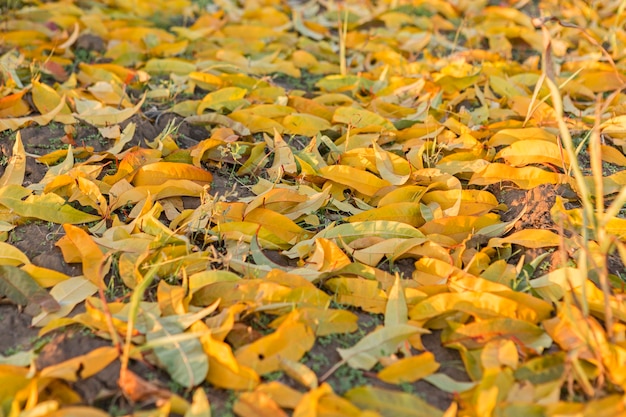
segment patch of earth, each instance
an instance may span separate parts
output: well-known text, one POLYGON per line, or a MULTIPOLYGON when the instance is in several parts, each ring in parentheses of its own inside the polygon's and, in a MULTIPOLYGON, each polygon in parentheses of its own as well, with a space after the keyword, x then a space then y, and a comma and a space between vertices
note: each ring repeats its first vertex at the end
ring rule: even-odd
POLYGON ((416 259, 411 257, 396 260, 392 263, 388 261, 385 261, 378 265, 377 264, 377 268, 384 271, 392 274, 399 273, 401 278, 407 279, 411 279, 412 275, 415 270, 415 265, 416 259))
MULTIPOLYGON (((527 190, 523 190, 518 188, 495 184, 489 187, 489 191, 493 193, 499 202, 505 204, 509 209, 501 215, 502 221, 509 222, 519 217, 511 229, 510 234, 523 230, 549 230, 558 234, 562 232, 552 219, 550 212, 558 196, 568 199, 575 198, 575 194, 568 185, 560 185, 546 184, 527 190)), ((548 259, 543 262, 550 266, 548 270, 543 269, 543 273, 556 269, 562 265, 562 255, 550 249, 542 248, 522 248, 526 263, 549 251, 548 259)), ((522 254, 508 261, 514 264, 522 254)))
MULTIPOLYGON (((71 330, 59 334, 53 337, 43 348, 40 352, 35 362, 36 367, 40 370, 46 367, 58 364, 78 356, 84 355, 100 347, 111 346, 111 342, 80 331, 71 330)), ((71 385, 72 388, 84 399, 87 404, 93 404, 98 400, 105 398, 109 398, 120 390, 117 385, 120 368, 120 363, 116 360, 96 374, 71 385)), ((80 374, 80 368, 76 371, 80 374)))
POLYGON ((55 270, 66 274, 70 276, 80 275, 81 267, 76 264, 68 264, 64 261, 60 249, 54 245, 65 234, 62 226, 57 224, 48 223, 41 221, 32 221, 28 223, 20 225, 10 232, 8 242, 22 251, 35 265, 55 270))
MULTIPOLYGON (((368 371, 350 368, 346 363, 333 371, 325 380, 319 382, 326 382, 332 387, 334 392, 341 395, 350 389, 362 385, 368 385, 391 390, 410 392, 420 397, 431 405, 444 410, 449 407, 453 399, 453 394, 442 391, 424 380, 398 385, 388 384, 376 378, 378 368, 368 371)), ((359 327, 355 333, 331 335, 317 338, 314 346, 305 356, 302 362, 315 372, 318 378, 323 377, 342 360, 336 348, 348 348, 353 346, 363 337, 383 323, 382 316, 370 314, 354 309, 349 309, 359 317, 359 327)), ((441 372, 458 381, 470 381, 464 370, 461 358, 457 351, 443 347, 441 343, 441 331, 434 331, 430 334, 422 335, 421 339, 426 351, 431 352, 441 367, 437 372, 441 372)), ((284 375, 280 374, 278 380, 296 389, 300 388, 295 382, 284 375)), ((418 350, 412 349, 412 354, 419 354, 418 350)))
POLYGON ((30 326, 32 317, 22 312, 14 304, 0 304, 0 334, 3 334, 0 338, 0 353, 7 356, 10 354, 29 349, 38 336, 38 330, 30 326))
MULTIPOLYGON (((544 184, 529 190, 523 190, 516 188, 499 185, 490 186, 488 190, 495 195, 499 202, 503 203, 509 208, 501 217, 504 222, 511 221, 521 215, 518 221, 516 221, 510 233, 525 230, 549 230, 557 234, 570 235, 567 230, 562 231, 560 226, 554 223, 550 212, 556 201, 557 196, 562 198, 566 201, 577 199, 576 193, 567 185, 544 184)), ((549 254, 542 264, 546 265, 541 269, 537 268, 535 275, 542 274, 564 267, 571 259, 573 247, 569 249, 564 260, 561 252, 552 248, 525 248, 523 254, 527 263, 545 253, 549 254)), ((624 265, 620 257, 616 255, 609 255, 608 260, 609 273, 624 279, 624 265)), ((514 264, 519 256, 508 261, 514 264)), ((566 208, 570 208, 571 203, 565 203, 566 208)))

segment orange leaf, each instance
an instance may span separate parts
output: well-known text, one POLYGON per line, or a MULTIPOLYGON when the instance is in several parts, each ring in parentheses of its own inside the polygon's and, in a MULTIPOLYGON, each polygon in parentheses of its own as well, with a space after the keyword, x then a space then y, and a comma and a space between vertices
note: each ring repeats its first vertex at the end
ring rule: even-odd
POLYGON ((190 180, 203 185, 212 183, 213 177, 208 171, 188 164, 172 162, 155 162, 143 166, 139 168, 133 178, 132 182, 134 186, 157 185, 162 184, 169 180, 190 180))

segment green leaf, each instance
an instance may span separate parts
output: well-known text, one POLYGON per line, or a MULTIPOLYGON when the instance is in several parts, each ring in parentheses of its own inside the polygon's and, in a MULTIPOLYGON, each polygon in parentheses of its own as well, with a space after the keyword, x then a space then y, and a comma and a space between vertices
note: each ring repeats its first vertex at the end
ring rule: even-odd
POLYGON ((10 209, 16 214, 22 217, 39 219, 56 223, 61 224, 65 223, 76 224, 86 223, 99 220, 101 217, 80 211, 67 204, 63 198, 57 195, 52 193, 40 195, 33 195, 30 191, 23 187, 16 185, 9 185, 0 189, 0 203, 10 209))
POLYGON ((366 386, 362 386, 349 390, 344 396, 354 404, 363 409, 372 410, 376 411, 385 417, 438 417, 443 416, 443 412, 427 403, 423 400, 416 396, 408 393, 399 392, 366 386))
POLYGON ((436 373, 425 377, 424 380, 428 382, 436 387, 441 390, 450 393, 458 393, 466 391, 474 387, 477 384, 473 382, 465 382, 457 381, 453 379, 447 375, 442 373, 436 373))
POLYGON ((390 355, 396 351, 401 343, 414 334, 419 334, 429 333, 429 331, 418 327, 406 324, 399 324, 380 328, 368 334, 355 345, 353 347, 345 349, 338 348, 337 350, 342 358, 353 368, 369 370, 375 366, 379 358, 390 355))
POLYGON ((17 304, 26 306, 26 312, 31 315, 36 315, 42 310, 48 312, 58 311, 61 307, 56 300, 45 290, 38 285, 29 274, 14 266, 5 265, 0 267, 0 294, 5 296, 17 304))
MULTIPOLYGON (((204 381, 208 372, 208 359, 202 348, 200 341, 196 338, 184 340, 173 340, 171 344, 167 346, 156 346, 153 351, 157 357, 159 362, 175 381, 188 388, 195 386, 204 381)), ((175 321, 155 318, 153 329, 146 336, 148 344, 153 341, 163 338, 172 338, 183 333, 183 327, 175 321)))
POLYGON ((357 239, 364 237, 378 237, 386 239, 395 238, 425 238, 424 234, 417 229, 405 223, 393 221, 379 220, 367 221, 342 224, 326 231, 319 237, 323 237, 329 239, 341 237, 344 242, 349 243, 357 239))

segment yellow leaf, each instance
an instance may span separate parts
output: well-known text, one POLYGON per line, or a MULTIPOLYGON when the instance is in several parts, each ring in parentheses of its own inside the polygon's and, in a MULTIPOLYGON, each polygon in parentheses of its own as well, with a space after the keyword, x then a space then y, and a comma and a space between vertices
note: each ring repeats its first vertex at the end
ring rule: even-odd
POLYGON ((101 220, 101 217, 83 212, 75 209, 71 206, 61 197, 53 193, 38 195, 31 194, 29 190, 17 185, 8 185, 0 189, 0 203, 10 209, 17 215, 28 218, 34 218, 57 223, 68 223, 73 224, 86 223, 94 221, 101 220))
POLYGON ((303 386, 308 389, 314 389, 318 387, 318 383, 316 374, 312 370, 302 363, 285 358, 280 358, 280 369, 286 373, 291 378, 303 386))
POLYGON ((515 96, 510 99, 510 108, 523 117, 528 117, 539 125, 542 126, 556 124, 556 115, 555 111, 551 106, 544 102, 536 101, 538 100, 533 101, 530 97, 522 96, 515 96))
POLYGON ((294 409, 298 404, 302 398, 303 394, 296 390, 278 381, 272 381, 258 386, 256 391, 261 392, 267 395, 275 401, 281 407, 294 409))
POLYGON ((146 96, 145 92, 142 98, 134 107, 119 110, 112 107, 107 107, 96 109, 90 109, 75 115, 78 118, 97 127, 103 127, 122 123, 123 122, 131 117, 139 111, 145 100, 146 96))
POLYGON ((151 186, 160 185, 170 180, 186 180, 193 181, 201 185, 210 184, 213 179, 212 174, 205 170, 189 164, 170 162, 155 162, 140 167, 133 177, 132 183, 136 186, 151 186))
POLYGON ((289 96, 288 105, 295 109, 298 112, 302 114, 309 114, 326 120, 330 122, 332 119, 333 112, 326 106, 315 101, 311 99, 293 95, 289 96))
POLYGON ((70 278, 69 276, 63 273, 50 269, 42 267, 37 266, 31 263, 21 266, 21 269, 28 273, 39 285, 45 288, 52 287, 57 284, 70 278))
POLYGON ((199 87, 205 90, 209 91, 213 91, 221 87, 223 82, 221 78, 209 73, 192 71, 188 75, 189 79, 196 83, 199 87))
POLYGON ((530 166, 518 168, 498 163, 491 163, 479 171, 475 172, 470 180, 470 184, 477 185, 488 185, 504 181, 512 181, 521 188, 526 189, 531 189, 543 184, 557 184, 566 182, 566 177, 561 174, 546 171, 539 168, 530 166))
POLYGON ((510 340, 495 340, 486 344, 481 353, 481 360, 482 364, 485 369, 490 368, 500 369, 503 366, 507 366, 513 369, 516 369, 518 365, 519 356, 516 344, 510 340))
POLYGON ((372 142, 376 160, 376 167, 382 178, 394 185, 402 185, 409 179, 411 170, 410 164, 405 159, 395 158, 396 156, 384 150, 374 141, 372 142))
POLYGON ((18 266, 24 264, 30 264, 30 261, 26 255, 20 250, 14 246, 4 242, 0 242, 0 265, 7 265, 18 266))
POLYGON ((348 222, 379 221, 393 221, 405 223, 415 227, 419 227, 423 225, 425 221, 421 213, 421 209, 419 203, 394 203, 385 205, 385 206, 365 211, 347 218, 348 222))
POLYGON ((422 322, 446 314, 457 311, 465 313, 480 319, 484 319, 497 316, 506 317, 529 321, 536 324, 540 318, 545 318, 544 314, 540 315, 533 307, 535 305, 526 305, 522 302, 519 302, 498 293, 482 292, 475 292, 467 289, 463 292, 457 293, 444 293, 436 294, 421 301, 409 310, 409 317, 413 320, 422 322))
POLYGON ((52 321, 56 319, 64 317, 70 313, 78 303, 82 302, 88 297, 92 296, 98 289, 92 282, 80 276, 75 277, 68 277, 54 286, 49 292, 59 304, 61 307, 59 311, 50 313, 43 311, 37 316, 33 317, 31 324, 33 326, 43 327, 52 321))
POLYGON ((175 42, 171 43, 162 43, 150 49, 149 53, 154 56, 165 57, 172 57, 184 53, 188 45, 188 41, 184 40, 184 41, 175 42))
POLYGON ((400 275, 396 273, 395 281, 389 292, 385 313, 384 325, 388 326, 407 323, 408 317, 408 313, 404 289, 401 282, 400 275))
POLYGON ((569 159, 564 150, 560 148, 557 144, 542 140, 538 140, 526 139, 528 140, 518 141, 513 143, 496 154, 494 160, 502 158, 509 164, 513 166, 524 166, 534 164, 548 163, 560 167, 569 165, 569 159))
POLYGON ((231 111, 231 112, 237 108, 242 107, 246 107, 250 103, 246 100, 244 100, 248 90, 237 87, 226 87, 206 95, 197 108, 197 114, 201 115, 206 108, 214 111, 218 111, 224 109, 231 111))
POLYGON ((231 239, 237 241, 241 239, 246 242, 250 243, 255 236, 259 243, 263 248, 270 249, 286 249, 292 245, 280 238, 269 229, 258 224, 258 223, 239 221, 233 221, 231 222, 223 222, 212 228, 211 230, 221 235, 222 238, 227 239, 231 239))
POLYGON ((284 127, 279 122, 268 117, 252 114, 245 113, 242 111, 235 111, 229 114, 229 117, 236 122, 238 122, 245 126, 252 133, 258 133, 262 132, 267 133, 277 132, 280 134, 284 133, 284 127))
POLYGON ((160 59, 154 58, 147 61, 143 69, 145 71, 150 74, 168 74, 173 73, 179 75, 187 75, 196 70, 196 65, 187 61, 175 58, 168 58, 160 59))
POLYGON ((368 172, 344 165, 332 165, 320 168, 320 175, 325 178, 334 182, 350 187, 363 194, 370 197, 374 196, 379 191, 385 187, 392 186, 389 182, 378 177, 368 172))
POLYGON ((325 287, 332 291, 338 303, 345 304, 360 308, 368 312, 376 314, 384 314, 387 303, 387 297, 385 293, 379 286, 377 281, 359 278, 351 278, 342 277, 338 278, 331 278, 325 282, 325 287))
POLYGON ((276 331, 238 349, 235 353, 238 362, 244 366, 248 366, 263 375, 280 369, 280 362, 281 358, 285 358, 295 361, 299 361, 308 350, 309 352, 315 341, 315 336, 308 326, 300 322, 296 321, 292 318, 284 321, 276 331))
POLYGON ((6 118, 0 119, 0 132, 7 130, 17 130, 26 124, 31 123, 35 123, 41 126, 44 126, 51 122, 59 113, 63 109, 65 102, 63 98, 55 108, 46 113, 39 116, 14 117, 10 118, 6 118))
MULTIPOLYGON (((355 314, 347 310, 337 309, 330 309, 325 306, 321 307, 306 306, 299 308, 299 315, 301 321, 309 325, 315 332, 316 336, 323 336, 338 333, 350 333, 358 329, 357 322, 358 318, 355 314)), ((280 318, 272 322, 272 326, 281 320, 280 318)))
POLYGON ((340 107, 335 110, 332 121, 335 123, 340 123, 348 125, 352 127, 361 128, 370 128, 376 131, 386 130, 391 131, 397 130, 391 122, 375 113, 370 111, 353 107, 340 107))
POLYGON ((556 136, 542 128, 538 128, 528 127, 530 128, 508 129, 503 129, 499 131, 490 138, 488 142, 489 146, 496 147, 506 145, 510 145, 518 141, 537 140, 547 141, 556 144, 557 140, 556 136))
POLYGON ((274 160, 272 166, 266 170, 271 181, 275 181, 283 177, 284 174, 290 174, 292 175, 297 173, 297 166, 291 149, 287 143, 283 139, 277 130, 275 130, 273 140, 274 160))
POLYGON ((54 117, 56 121, 66 124, 71 124, 76 122, 69 108, 65 102, 65 98, 60 96, 54 89, 49 86, 38 81, 33 81, 32 85, 32 98, 36 108, 41 114, 45 114, 51 111, 63 103, 62 107, 58 114, 54 117))
POLYGON ((332 394, 332 389, 329 384, 325 383, 320 386, 312 389, 306 394, 302 396, 300 401, 294 410, 293 417, 315 417, 319 415, 319 401, 325 396, 332 394))
POLYGON ((560 246, 561 241, 561 237, 550 230, 542 229, 524 229, 503 238, 496 238, 490 239, 488 246, 491 247, 500 247, 506 244, 515 244, 530 248, 539 248, 560 246))
POLYGON ((404 358, 386 367, 377 374, 378 378, 385 382, 393 384, 412 383, 434 373, 439 369, 440 365, 435 359, 434 355, 430 352, 425 352, 420 355, 404 358))
POLYGON ((315 270, 323 272, 327 272, 339 269, 351 263, 350 259, 347 256, 337 245, 330 240, 323 238, 317 238, 315 241, 315 252, 308 258, 307 263, 315 270))
POLYGON ((321 131, 328 129, 331 127, 330 123, 325 119, 311 114, 301 113, 292 113, 283 119, 282 123, 287 133, 292 134, 308 136, 315 136, 321 131))
POLYGON ((464 215, 438 218, 425 223, 425 224, 418 229, 426 235, 437 234, 447 236, 458 242, 460 242, 470 235, 478 232, 482 229, 500 223, 499 216, 491 213, 481 216, 462 216, 464 215))
POLYGON ((577 77, 577 81, 594 92, 610 92, 623 87, 626 82, 626 77, 620 72, 610 70, 612 71, 584 71, 577 77))
MULTIPOLYGON (((498 317, 469 323, 459 327, 442 337, 442 341, 443 345, 460 344, 470 350, 482 348, 488 341, 504 338, 515 338, 517 343, 534 349, 540 352, 544 349, 552 345, 552 341, 540 327, 524 320, 509 318, 502 318, 498 317)), ((544 326, 547 321, 543 321, 544 326)))
POLYGON ((622 166, 626 168, 626 156, 621 152, 615 148, 611 146, 605 145, 601 145, 602 160, 613 164, 622 166))
POLYGON ((453 215, 460 213, 471 216, 476 215, 480 216, 487 213, 496 208, 499 204, 495 196, 489 192, 481 190, 436 190, 427 192, 423 197, 422 200, 426 205, 436 201, 446 214, 453 215), (454 209, 458 203, 458 208, 457 213, 453 214, 447 210, 454 209))
MULTIPOLYGON (((98 287, 104 287, 104 282, 103 280, 108 270, 107 259, 98 246, 88 234, 83 229, 69 224, 64 225, 65 235, 63 240, 71 242, 72 246, 77 250, 81 258, 83 270, 83 275, 98 287)), ((71 261, 66 258, 66 262, 71 261)))
MULTIPOLYGON (((387 239, 382 239, 370 246, 354 250, 351 254, 354 260, 372 266, 377 266, 384 257, 395 258, 401 255, 416 253, 410 250, 429 242, 428 240, 423 238, 404 239, 402 238, 389 238, 387 239)), ((444 252, 447 260, 449 256, 447 251, 444 252)))
POLYGON ((146 199, 149 195, 155 201, 172 197, 182 196, 199 197, 204 190, 203 186, 194 181, 172 179, 158 185, 145 185, 133 187, 124 180, 117 182, 110 190, 109 197, 112 204, 109 211, 114 211, 119 208, 128 204, 134 204, 146 199), (125 187, 121 184, 125 182, 128 187, 125 187))
POLYGON ((342 358, 353 368, 368 370, 375 366, 379 358, 395 353, 398 349, 401 343, 405 342, 412 335, 418 334, 431 333, 428 330, 408 324, 396 324, 396 325, 380 327, 368 334, 353 346, 346 349, 338 348, 337 350, 342 358))
POLYGON ((244 417, 286 417, 288 416, 276 403, 270 396, 259 391, 252 392, 245 392, 240 394, 233 407, 233 411, 239 416, 244 417))
MULTIPOLYGON (((250 390, 259 384, 259 376, 250 368, 239 364, 234 357, 231 347, 223 341, 216 339, 211 333, 201 336, 200 341, 204 350, 208 357, 209 365, 209 370, 206 378, 208 382, 218 387, 227 389, 240 390, 250 390)), ((209 328, 204 322, 198 321, 189 328, 193 331, 205 333, 209 328)), ((214 331, 217 329, 209 329, 214 331)))
POLYGON ((22 90, 21 92, 10 94, 0 99, 0 118, 4 118, 19 117, 24 116, 30 112, 31 110, 30 106, 23 100, 23 96, 27 93, 27 90, 22 90))
POLYGON ((212 416, 210 404, 205 392, 203 388, 197 388, 194 392, 191 405, 187 411, 185 412, 184 417, 210 417, 212 416))
POLYGON ((72 382, 88 378, 98 373, 107 366, 119 356, 119 350, 115 347, 102 347, 95 349, 88 353, 42 369, 40 373, 41 377, 58 378, 72 382))

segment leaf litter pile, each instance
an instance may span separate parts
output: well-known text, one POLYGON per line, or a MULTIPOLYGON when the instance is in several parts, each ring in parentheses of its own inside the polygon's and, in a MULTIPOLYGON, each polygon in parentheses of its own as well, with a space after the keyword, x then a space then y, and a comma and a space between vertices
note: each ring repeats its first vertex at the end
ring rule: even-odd
POLYGON ((150 0, 52 1, 4 1, 0 26, 0 128, 3 171, 0 180, 0 282, 2 323, 0 409, 2 416, 120 415, 251 416, 613 416, 626 414, 626 307, 624 300, 626 145, 626 10, 624 2, 544 1, 493 2, 464 0, 307 2, 150 0))

